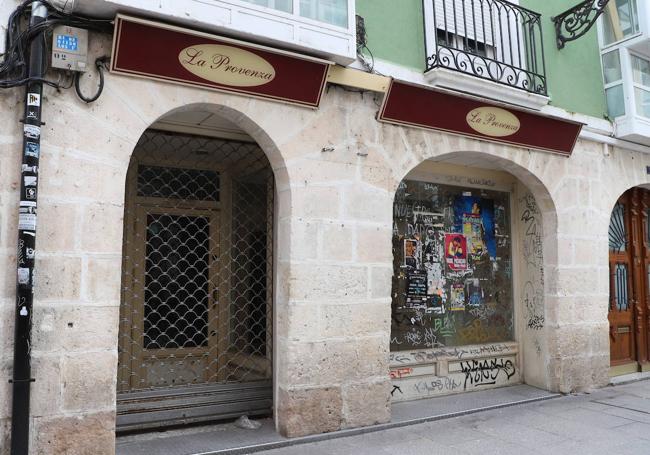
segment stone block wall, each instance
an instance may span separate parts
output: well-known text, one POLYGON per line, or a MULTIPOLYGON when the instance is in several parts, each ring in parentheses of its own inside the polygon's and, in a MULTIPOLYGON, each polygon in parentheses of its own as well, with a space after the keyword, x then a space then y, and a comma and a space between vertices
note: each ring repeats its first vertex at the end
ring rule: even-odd
MULTIPOLYGON (((277 428, 289 437, 384 422, 390 419, 390 383, 388 372, 392 262, 391 244, 393 196, 399 182, 422 161, 455 155, 474 161, 479 157, 516 177, 537 202, 543 222, 545 322, 543 346, 548 362, 546 383, 549 389, 564 392, 587 390, 607 384, 609 361, 607 313, 607 227, 614 202, 628 187, 650 183, 644 167, 650 164, 649 156, 580 139, 571 158, 449 135, 378 123, 375 119, 379 95, 351 93, 330 85, 318 111, 245 97, 108 74, 104 94, 97 102, 86 106, 70 92, 45 91, 39 206, 33 348, 34 367, 32 440, 35 453, 87 453, 113 453, 122 222, 126 171, 135 143, 147 127, 169 112, 198 109, 222 115, 249 133, 266 152, 276 177, 278 234, 277 241, 275 310, 275 414, 277 428)), ((16 235, 21 136, 20 123, 22 90, 2 92, 0 154, 0 329, 0 369, 6 379, 11 373, 16 252, 16 235)), ((7 438, 11 394, 7 381, 0 381, 0 443, 7 438)), ((93 54, 107 53, 106 41, 93 42, 93 54)))

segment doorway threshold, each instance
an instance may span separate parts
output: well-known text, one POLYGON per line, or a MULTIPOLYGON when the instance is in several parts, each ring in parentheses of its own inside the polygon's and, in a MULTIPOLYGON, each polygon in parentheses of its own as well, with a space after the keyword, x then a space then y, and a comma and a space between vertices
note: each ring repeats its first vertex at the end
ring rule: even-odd
POLYGON ((276 432, 273 420, 269 418, 258 420, 262 425, 257 431, 238 428, 232 423, 226 423, 132 435, 119 436, 116 441, 116 455, 149 455, 154 453, 158 455, 237 455, 367 433, 420 423, 456 417, 478 412, 556 398, 562 394, 552 393, 526 385, 521 384, 507 387, 392 404, 392 420, 387 423, 296 438, 284 438, 276 432))
POLYGON ((610 377, 610 385, 617 385, 624 384, 637 381, 650 379, 650 371, 646 371, 644 372, 637 372, 626 374, 610 377))

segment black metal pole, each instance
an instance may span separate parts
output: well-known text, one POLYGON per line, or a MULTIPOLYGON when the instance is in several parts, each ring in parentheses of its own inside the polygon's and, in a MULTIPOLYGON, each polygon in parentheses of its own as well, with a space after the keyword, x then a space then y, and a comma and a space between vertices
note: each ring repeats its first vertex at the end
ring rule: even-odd
MULTIPOLYGON (((28 455, 29 448, 30 408, 31 364, 31 343, 33 300, 37 199, 40 145, 42 90, 43 84, 39 82, 29 82, 26 87, 22 160, 18 230, 17 269, 17 292, 14 341, 13 386, 11 444, 11 455, 28 455)), ((43 78, 44 35, 36 35, 30 45, 29 66, 28 74, 30 78, 43 78)), ((47 16, 47 9, 41 2, 35 1, 31 7, 30 28, 46 20, 47 16)))

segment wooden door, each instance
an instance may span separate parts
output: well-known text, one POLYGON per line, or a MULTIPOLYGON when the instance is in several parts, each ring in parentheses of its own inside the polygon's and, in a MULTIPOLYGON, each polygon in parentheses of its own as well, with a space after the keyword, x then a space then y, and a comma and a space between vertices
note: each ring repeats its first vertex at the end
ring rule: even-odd
POLYGON ((612 375, 629 373, 644 370, 648 362, 648 323, 646 315, 648 314, 648 293, 650 265, 650 245, 648 239, 648 202, 650 202, 650 192, 636 188, 625 193, 618 201, 611 215, 609 230, 610 299, 608 319, 609 323, 611 370, 612 375))

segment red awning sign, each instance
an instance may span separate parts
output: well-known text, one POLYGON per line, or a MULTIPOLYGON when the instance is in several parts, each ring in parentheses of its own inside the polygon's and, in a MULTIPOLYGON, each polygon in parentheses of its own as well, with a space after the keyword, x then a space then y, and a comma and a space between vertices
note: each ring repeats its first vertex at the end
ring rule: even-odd
POLYGON ((151 21, 118 14, 115 23, 111 71, 115 73, 162 80, 223 91, 242 93, 252 96, 292 103, 315 108, 319 106, 331 62, 274 49, 151 21))
POLYGON ((444 131, 491 141, 504 143, 547 151, 563 155, 570 156, 582 128, 581 123, 545 116, 526 111, 514 109, 467 97, 458 96, 424 86, 393 80, 385 97, 378 119, 384 122, 444 131))

